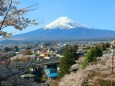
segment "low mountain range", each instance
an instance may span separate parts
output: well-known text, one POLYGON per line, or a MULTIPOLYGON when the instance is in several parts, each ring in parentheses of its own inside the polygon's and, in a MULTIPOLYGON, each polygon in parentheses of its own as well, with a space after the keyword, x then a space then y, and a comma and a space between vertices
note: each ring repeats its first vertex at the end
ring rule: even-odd
POLYGON ((115 31, 105 30, 95 29, 86 27, 86 26, 75 21, 70 19, 71 18, 65 17, 61 17, 51 23, 42 28, 38 29, 37 30, 26 33, 21 34, 17 35, 14 36, 15 39, 20 39, 28 41, 55 41, 59 40, 57 41, 62 40, 87 40, 91 39, 96 40, 106 40, 115 39, 115 31))

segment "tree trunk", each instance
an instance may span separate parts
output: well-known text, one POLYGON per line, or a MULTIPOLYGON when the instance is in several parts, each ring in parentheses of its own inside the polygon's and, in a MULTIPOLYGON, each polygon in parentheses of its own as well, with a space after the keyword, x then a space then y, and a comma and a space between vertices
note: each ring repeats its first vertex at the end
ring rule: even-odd
POLYGON ((2 86, 2 81, 0 79, 0 86, 2 86))

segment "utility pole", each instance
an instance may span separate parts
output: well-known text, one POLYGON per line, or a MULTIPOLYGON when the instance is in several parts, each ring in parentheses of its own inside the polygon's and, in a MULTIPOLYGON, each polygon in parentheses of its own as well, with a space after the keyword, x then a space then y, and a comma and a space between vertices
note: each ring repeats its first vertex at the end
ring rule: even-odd
POLYGON ((114 71, 113 73, 114 67, 114 55, 112 55, 112 69, 111 73, 112 77, 111 82, 111 86, 113 86, 113 82, 112 84, 113 80, 114 76, 113 78, 114 71))
POLYGON ((115 49, 114 45, 111 46, 112 50, 112 65, 111 76, 112 74, 111 82, 111 86, 113 86, 113 81, 114 75, 113 77, 114 73, 114 61, 115 49))

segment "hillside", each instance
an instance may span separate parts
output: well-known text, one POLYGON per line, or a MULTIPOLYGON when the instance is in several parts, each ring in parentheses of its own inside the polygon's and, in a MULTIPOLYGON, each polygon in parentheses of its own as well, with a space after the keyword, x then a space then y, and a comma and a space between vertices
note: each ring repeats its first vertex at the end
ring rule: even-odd
MULTIPOLYGON (((61 80, 60 85, 61 86, 84 86, 83 84, 85 83, 86 84, 88 83, 89 85, 87 86, 110 86, 111 76, 112 78, 111 69, 111 62, 112 64, 111 60, 112 62, 111 54, 106 54, 108 55, 103 55, 105 56, 101 57, 101 60, 94 63, 95 64, 90 65, 85 69, 81 69, 80 66, 77 72, 70 72, 72 73, 68 75, 64 75, 66 76, 61 80)), ((115 77, 114 79, 113 77, 113 82, 115 82, 115 77)), ((79 60, 78 63, 79 63, 83 62, 79 60)), ((77 66, 77 64, 76 64, 73 66, 77 66)), ((115 74, 115 70, 114 68, 114 72, 115 74)), ((113 86, 115 85, 115 83, 114 84, 113 86)), ((115 68, 115 65, 114 66, 115 68)))

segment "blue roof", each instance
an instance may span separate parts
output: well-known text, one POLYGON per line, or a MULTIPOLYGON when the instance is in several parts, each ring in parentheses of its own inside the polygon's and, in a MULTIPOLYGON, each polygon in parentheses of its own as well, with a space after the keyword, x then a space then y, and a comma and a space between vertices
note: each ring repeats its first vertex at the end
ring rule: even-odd
POLYGON ((57 77, 58 77, 58 73, 52 73, 48 75, 48 76, 52 78, 57 77))

